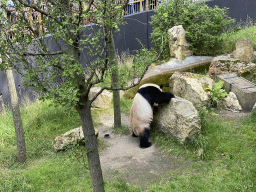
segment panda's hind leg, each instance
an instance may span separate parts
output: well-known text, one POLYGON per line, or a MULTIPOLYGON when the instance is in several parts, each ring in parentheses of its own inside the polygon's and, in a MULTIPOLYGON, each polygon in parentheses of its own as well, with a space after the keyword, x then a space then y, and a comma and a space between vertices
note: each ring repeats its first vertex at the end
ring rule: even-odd
POLYGON ((146 129, 142 132, 144 133, 141 133, 139 137, 140 141, 140 147, 143 148, 147 148, 151 146, 151 142, 148 141, 149 137, 149 130, 151 129, 148 128, 144 128, 146 129))

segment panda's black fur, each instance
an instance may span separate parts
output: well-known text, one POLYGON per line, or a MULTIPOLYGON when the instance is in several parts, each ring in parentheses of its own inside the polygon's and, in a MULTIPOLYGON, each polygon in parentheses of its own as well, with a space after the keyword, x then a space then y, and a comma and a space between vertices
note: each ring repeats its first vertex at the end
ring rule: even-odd
POLYGON ((145 84, 140 87, 137 93, 134 98, 133 103, 131 110, 131 116, 132 136, 139 136, 140 142, 140 147, 142 148, 146 148, 151 146, 151 142, 148 141, 150 128, 150 124, 153 118, 153 105, 156 104, 168 103, 171 99, 175 97, 174 94, 167 92, 162 92, 161 88, 157 85, 153 84, 145 84))

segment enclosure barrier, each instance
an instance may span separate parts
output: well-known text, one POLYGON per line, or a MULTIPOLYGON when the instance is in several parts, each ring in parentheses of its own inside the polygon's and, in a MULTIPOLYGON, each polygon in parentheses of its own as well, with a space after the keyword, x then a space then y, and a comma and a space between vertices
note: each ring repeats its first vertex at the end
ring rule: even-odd
MULTIPOLYGON (((123 13, 123 15, 129 15, 131 14, 149 10, 153 10, 156 9, 159 4, 164 3, 166 3, 171 0, 129 0, 128 4, 123 13)), ((30 25, 30 26, 33 30, 37 30, 40 37, 46 29, 47 30, 42 24, 43 15, 33 9, 27 8, 23 8, 25 12, 25 16, 28 21, 29 21, 30 25)), ((74 18, 78 15, 79 6, 78 3, 71 3, 71 5, 74 18)), ((42 10, 47 11, 50 6, 50 4, 46 2, 41 4, 42 5, 38 5, 42 10)), ((15 25, 11 25, 7 30, 9 34, 10 34, 14 33, 15 29, 15 25)), ((91 23, 89 19, 83 19, 85 20, 81 20, 82 24, 86 25, 91 23)), ((91 8, 93 12, 97 9, 97 1, 95 1, 91 8)), ((20 17, 19 12, 15 11, 15 19, 19 21, 20 17)), ((125 1, 126 0, 116 0, 117 3, 124 5, 125 1)), ((15 22, 13 21, 13 17, 11 14, 8 19, 7 18, 8 22, 15 22)), ((83 5, 83 9, 86 10, 89 4, 85 2, 83 5)), ((203 0, 201 0, 192 0, 192 2, 199 2, 203 0)), ((25 29, 24 33, 25 33, 29 31, 25 29)), ((36 5, 35 2, 34 5, 36 5)))

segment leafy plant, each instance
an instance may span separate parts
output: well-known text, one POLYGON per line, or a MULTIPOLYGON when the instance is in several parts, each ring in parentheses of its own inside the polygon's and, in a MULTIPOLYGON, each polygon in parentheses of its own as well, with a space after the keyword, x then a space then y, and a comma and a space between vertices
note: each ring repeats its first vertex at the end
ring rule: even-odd
POLYGON ((211 104, 214 105, 215 105, 217 100, 223 99, 227 97, 228 96, 227 92, 223 89, 222 90, 224 83, 224 81, 220 81, 222 80, 219 81, 213 84, 212 88, 206 88, 206 90, 211 92, 211 104))
POLYGON ((216 6, 213 8, 209 7, 205 2, 193 3, 189 0, 173 0, 166 3, 161 4, 156 10, 156 14, 152 18, 152 24, 154 29, 151 35, 152 41, 157 51, 164 49, 162 56, 167 56, 169 52, 168 39, 168 35, 167 31, 174 26, 178 25, 182 25, 186 32, 186 37, 190 44, 190 49, 197 55, 213 55, 217 53, 219 43, 218 40, 219 35, 223 32, 225 28, 232 26, 236 20, 229 18, 227 14, 228 9, 226 8, 222 9, 216 6))

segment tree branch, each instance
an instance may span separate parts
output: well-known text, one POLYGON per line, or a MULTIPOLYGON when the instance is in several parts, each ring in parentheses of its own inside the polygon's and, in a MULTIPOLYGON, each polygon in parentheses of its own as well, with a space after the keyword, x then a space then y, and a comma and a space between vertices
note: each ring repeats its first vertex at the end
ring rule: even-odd
POLYGON ((104 87, 102 88, 101 89, 90 101, 90 105, 103 91, 107 88, 104 87))
POLYGON ((22 0, 15 0, 14 1, 16 4, 16 1, 19 1, 18 2, 26 7, 27 7, 31 8, 40 13, 44 15, 50 17, 48 18, 55 19, 53 20, 62 26, 62 24, 59 20, 55 18, 50 15, 48 15, 50 14, 40 9, 36 6, 32 4, 29 4, 22 0))
POLYGON ((89 10, 90 11, 92 5, 94 1, 95 0, 90 0, 88 4, 88 6, 86 10, 85 11, 86 14, 89 10))

